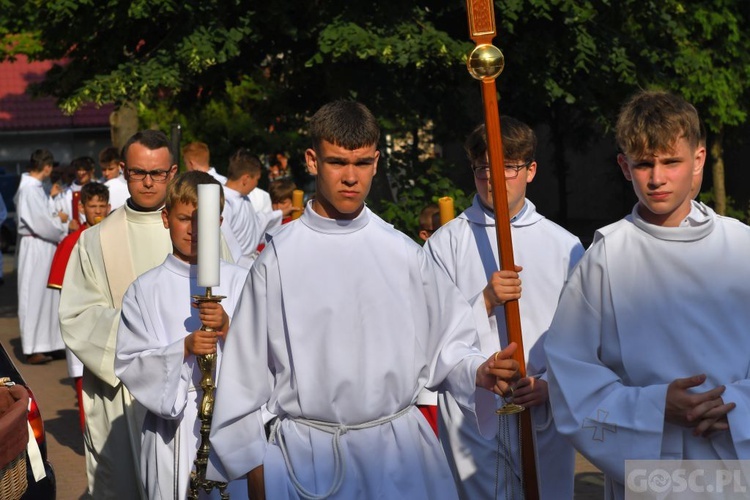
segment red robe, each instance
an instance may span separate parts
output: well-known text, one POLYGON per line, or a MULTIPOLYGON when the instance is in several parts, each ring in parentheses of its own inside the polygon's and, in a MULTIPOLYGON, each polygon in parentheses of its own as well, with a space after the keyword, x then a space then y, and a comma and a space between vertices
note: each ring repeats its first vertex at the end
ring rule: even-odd
POLYGON ((73 249, 82 231, 89 226, 83 223, 78 230, 68 235, 59 243, 53 258, 50 270, 47 287, 55 289, 61 289, 67 264, 73 249))

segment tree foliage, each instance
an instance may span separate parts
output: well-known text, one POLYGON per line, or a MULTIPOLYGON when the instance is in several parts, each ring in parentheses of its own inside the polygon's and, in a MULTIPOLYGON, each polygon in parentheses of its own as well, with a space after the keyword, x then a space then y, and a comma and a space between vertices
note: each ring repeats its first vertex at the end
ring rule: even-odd
MULTIPOLYGON (((470 49, 464 4, 450 0, 382 1, 346 0, 266 2, 176 0, 30 0, 26 2, 0 0, 4 15, 0 23, 0 59, 24 52, 35 58, 63 60, 34 91, 57 97, 63 110, 71 112, 85 103, 135 103, 144 126, 182 123, 186 138, 209 141, 217 159, 225 158, 236 146, 248 146, 259 152, 282 150, 298 153, 306 147, 304 120, 323 103, 338 98, 357 98, 374 110, 387 136, 415 139, 420 129, 430 125, 436 143, 460 142, 481 118, 479 87, 468 75, 463 62, 470 49)), ((746 0, 495 0, 499 34, 495 42, 506 54, 506 69, 498 81, 501 111, 533 124, 549 123, 553 135, 563 217, 566 209, 567 148, 581 149, 609 133, 621 102, 639 87, 659 86, 679 92, 699 107, 713 136, 722 138, 747 119, 748 43, 748 6, 746 0)), ((441 190, 469 188, 454 172, 464 172, 448 162, 421 161, 426 145, 412 139, 412 151, 390 161, 398 204, 411 197, 422 202, 416 187, 426 178, 435 179, 441 190)))

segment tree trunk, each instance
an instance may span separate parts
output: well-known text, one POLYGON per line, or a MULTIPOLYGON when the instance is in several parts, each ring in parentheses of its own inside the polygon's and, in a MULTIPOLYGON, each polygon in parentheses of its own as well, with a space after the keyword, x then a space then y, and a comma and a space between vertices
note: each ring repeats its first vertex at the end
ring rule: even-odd
POLYGON ((723 158, 723 126, 715 135, 711 143, 710 152, 713 163, 713 168, 712 172, 713 176, 714 208, 717 213, 721 215, 726 215, 727 207, 727 200, 725 184, 725 174, 723 158))
POLYGON ((115 109, 109 116, 112 143, 118 150, 122 148, 129 138, 137 132, 139 128, 137 109, 135 105, 130 102, 126 102, 115 109))

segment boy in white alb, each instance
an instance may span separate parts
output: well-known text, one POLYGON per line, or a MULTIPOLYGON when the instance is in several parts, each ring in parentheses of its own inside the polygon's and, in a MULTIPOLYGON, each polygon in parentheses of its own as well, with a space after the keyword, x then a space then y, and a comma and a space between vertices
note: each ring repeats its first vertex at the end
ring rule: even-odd
POLYGON ((703 170, 706 150, 700 143, 700 126, 697 110, 680 97, 661 91, 642 91, 625 103, 617 121, 618 162, 625 177, 632 183, 638 202, 629 216, 596 232, 594 242, 570 277, 544 344, 549 366, 550 400, 559 431, 571 439, 576 448, 605 473, 607 498, 625 498, 625 460, 745 460, 750 458, 750 384, 747 361, 750 350, 750 267, 750 228, 738 221, 717 215, 713 210, 692 200, 694 183, 703 170))
POLYGON ((494 391, 504 392, 517 372, 517 363, 510 358, 516 344, 488 359, 476 348, 476 328, 470 306, 417 244, 369 211, 363 203, 377 169, 379 129, 375 117, 360 103, 340 101, 325 105, 311 118, 310 127, 313 147, 305 152, 308 168, 316 178, 316 195, 300 218, 276 230, 251 270, 227 340, 210 441, 230 477, 247 475, 251 498, 431 498, 456 498, 455 487, 433 431, 414 405, 423 386, 448 388, 467 408, 476 408, 478 417, 494 425, 494 391), (261 410, 264 403, 279 418, 268 441, 264 434, 261 410))
MULTIPOLYGON (((212 288, 212 294, 226 296, 221 303, 205 302, 198 305, 193 302, 192 295, 203 295, 204 291, 196 282, 197 234, 196 226, 197 186, 201 184, 220 184, 207 173, 194 171, 179 175, 168 187, 166 203, 162 213, 165 228, 169 229, 174 251, 161 265, 139 276, 123 297, 122 316, 117 337, 115 372, 131 393, 148 411, 143 425, 141 447, 141 477, 148 498, 186 498, 190 475, 200 441, 199 432, 201 421, 197 418, 202 392, 200 384, 202 375, 196 360, 196 355, 217 353, 215 384, 220 384, 219 377, 222 349, 229 322, 247 275, 247 269, 220 261, 220 285, 212 288), (216 331, 210 332, 201 329, 201 324, 216 331)), ((240 481, 230 486, 230 491, 240 495, 246 492, 246 482, 240 481)), ((208 475, 209 479, 220 480, 224 478, 208 475)))
MULTIPOLYGON (((514 401, 531 411, 534 428, 540 497, 544 499, 573 498, 575 455, 573 447, 556 431, 548 403, 546 365, 543 349, 544 333, 552 320, 560 293, 569 273, 585 251, 577 238, 537 212, 533 203, 525 198, 527 185, 537 175, 536 136, 529 126, 511 117, 503 116, 501 122, 505 163, 504 170, 515 261, 523 271, 498 271, 499 258, 492 195, 490 190, 486 132, 484 125, 477 127, 468 138, 465 145, 477 190, 472 206, 434 233, 426 244, 426 249, 474 307, 477 315, 488 317, 491 328, 479 332, 482 351, 489 354, 508 344, 503 304, 508 300, 518 299, 528 377, 520 380, 514 391, 514 401)), ((482 437, 472 418, 467 418, 450 394, 439 394, 439 435, 456 480, 460 496, 465 499, 492 498, 522 489, 518 446, 518 416, 504 416, 490 439, 482 437)))
POLYGON ((53 212, 49 197, 44 189, 43 182, 51 175, 54 161, 51 153, 45 150, 37 150, 31 155, 29 172, 22 175, 18 190, 14 198, 18 231, 18 315, 22 349, 29 364, 40 364, 53 360, 47 353, 64 349, 58 319, 59 293, 46 287, 51 263, 58 244, 68 233, 68 215, 63 212, 53 212))

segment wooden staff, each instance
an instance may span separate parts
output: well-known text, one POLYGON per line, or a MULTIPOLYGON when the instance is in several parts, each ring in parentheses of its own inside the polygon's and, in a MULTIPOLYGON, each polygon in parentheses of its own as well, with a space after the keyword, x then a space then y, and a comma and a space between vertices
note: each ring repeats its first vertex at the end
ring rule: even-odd
MULTIPOLYGON (((504 170, 504 163, 496 85, 495 80, 503 70, 504 58, 499 49, 492 45, 492 41, 496 34, 493 0, 467 0, 467 6, 470 37, 476 44, 467 61, 468 70, 474 78, 480 80, 484 105, 485 122, 490 166, 490 176, 501 269, 515 270, 504 170)), ((537 500, 539 496, 536 468, 533 431, 530 411, 526 410, 517 415, 521 420, 521 447, 524 490, 526 499, 537 500)), ((521 376, 526 377, 526 368, 518 300, 505 302, 504 307, 508 340, 519 345, 513 357, 519 363, 521 376)))

